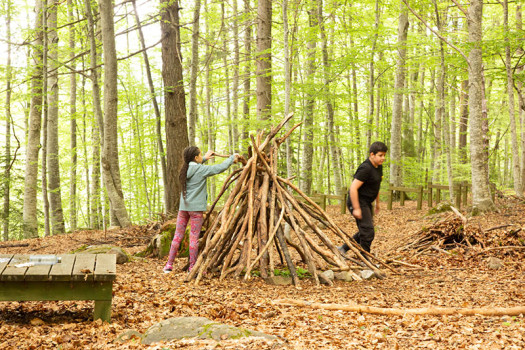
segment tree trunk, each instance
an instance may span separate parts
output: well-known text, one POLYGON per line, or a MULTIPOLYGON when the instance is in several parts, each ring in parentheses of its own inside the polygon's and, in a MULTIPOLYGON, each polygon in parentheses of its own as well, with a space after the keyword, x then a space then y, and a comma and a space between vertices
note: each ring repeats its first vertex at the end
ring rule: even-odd
POLYGON ((10 201, 11 164, 11 93, 12 95, 11 86, 12 75, 11 56, 12 49, 11 44, 11 7, 12 5, 10 0, 8 0, 6 6, 6 34, 7 56, 7 60, 5 69, 6 89, 5 108, 6 122, 5 135, 6 139, 5 148, 5 161, 3 185, 3 196, 4 196, 2 217, 3 225, 3 240, 5 241, 9 240, 9 223, 10 201))
MULTIPOLYGON (((523 84, 520 79, 517 82, 519 98, 519 113, 521 132, 521 176, 522 190, 525 190, 525 106, 523 92, 523 84)), ((516 4, 516 29, 520 32, 522 32, 522 5, 516 4)), ((516 70, 516 74, 522 74, 524 65, 522 63, 516 70)), ((517 50, 519 55, 523 55, 523 47, 521 47, 517 50)))
POLYGON ((242 137, 241 135, 242 146, 245 147, 249 144, 248 131, 250 116, 250 107, 251 85, 251 66, 250 61, 252 34, 252 21, 250 15, 251 13, 250 0, 244 0, 245 31, 244 43, 245 51, 244 55, 245 59, 243 90, 244 97, 243 100, 243 120, 242 137))
POLYGON ((239 86, 240 57, 239 46, 239 35, 238 12, 238 4, 237 0, 232 0, 233 12, 233 42, 234 48, 233 71, 233 96, 232 94, 233 110, 232 115, 233 123, 232 127, 233 133, 233 144, 237 147, 233 150, 237 152, 241 149, 239 146, 239 130, 238 132, 239 115, 238 111, 239 107, 239 98, 238 94, 239 86))
POLYGON ((194 5, 192 32, 192 52, 190 73, 189 96, 189 102, 188 135, 190 145, 195 145, 196 139, 196 127, 198 114, 197 113, 197 79, 199 71, 199 46, 200 24, 200 16, 201 0, 195 0, 194 5))
POLYGON ((134 12, 142 51, 143 49, 143 55, 151 98, 154 109, 156 120, 156 124, 157 142, 159 151, 164 189, 164 207, 167 207, 166 198, 168 197, 167 190, 167 179, 166 160, 162 136, 162 131, 161 124, 162 118, 159 106, 156 97, 155 89, 153 81, 149 59, 146 48, 144 36, 136 5, 136 1, 133 0, 134 12))
MULTIPOLYGON (((285 88, 284 99, 285 97, 284 106, 284 116, 287 116, 290 112, 291 96, 291 92, 290 51, 289 37, 288 14, 288 0, 283 0, 282 6, 283 22, 283 30, 284 70, 285 88)), ((293 173, 293 155, 290 143, 290 137, 285 140, 286 152, 287 178, 291 177, 293 173)))
POLYGON ((223 0, 221 3, 221 25, 223 45, 223 57, 224 75, 224 79, 223 83, 225 87, 226 109, 226 117, 228 134, 228 153, 233 155, 235 147, 234 140, 232 117, 231 114, 230 82, 228 58, 228 54, 229 50, 228 45, 228 37, 226 28, 227 24, 226 16, 225 11, 225 3, 223 0))
MULTIPOLYGON (((77 136, 77 112, 76 108, 77 88, 76 74, 71 71, 70 80, 70 98, 69 102, 70 106, 70 140, 71 158, 70 181, 70 228, 73 233, 77 227, 77 207, 76 203, 77 199, 77 169, 78 165, 77 136)), ((76 69, 75 56, 75 39, 74 26, 69 26, 69 44, 71 64, 74 70, 76 69)), ((71 24, 76 20, 73 13, 73 4, 72 0, 67 0, 68 14, 68 19, 71 24)))
POLYGON ((514 87, 514 81, 511 57, 511 48, 510 46, 508 16, 509 18, 508 9, 508 0, 503 0, 504 18, 505 51, 505 61, 507 80, 508 103, 510 124, 511 140, 511 147, 513 188, 517 196, 523 197, 523 188, 521 179, 520 164, 520 154, 519 149, 520 149, 517 138, 518 129, 517 131, 515 110, 514 87))
POLYGON ((161 14, 162 52, 162 74, 164 83, 165 109, 166 146, 168 189, 168 197, 166 211, 167 215, 172 215, 178 210, 180 195, 180 187, 178 179, 178 173, 181 165, 182 153, 189 143, 188 137, 182 62, 179 19, 179 4, 178 0, 173 1, 169 0, 161 0, 162 9, 161 14))
POLYGON ((91 187, 91 200, 90 227, 96 229, 101 228, 101 211, 102 207, 100 185, 100 151, 102 136, 104 133, 103 115, 101 106, 100 89, 97 64, 98 59, 97 46, 95 32, 95 27, 93 17, 93 12, 90 1, 86 1, 86 15, 88 23, 88 31, 90 50, 90 78, 92 82, 92 91, 95 125, 92 125, 92 147, 93 145, 92 160, 93 166, 91 176, 92 176, 91 187))
POLYGON ((257 37, 256 41, 257 45, 256 66, 256 85, 257 107, 257 120, 268 120, 271 116, 271 103, 272 99, 271 92, 271 48, 272 4, 271 0, 259 0, 257 10, 257 37))
POLYGON ((469 84, 468 80, 463 80, 461 84, 460 93, 460 98, 459 102, 460 106, 459 119, 459 143, 458 147, 459 153, 459 158, 460 162, 467 162, 467 148, 468 118, 469 114, 468 105, 469 105, 468 98, 468 94, 469 84))
POLYGON ((482 76, 483 72, 482 49, 481 43, 482 37, 482 12, 483 4, 482 0, 470 0, 470 5, 468 9, 468 21, 469 43, 471 48, 469 54, 469 105, 470 135, 471 167, 473 207, 473 214, 494 209, 494 204, 491 199, 489 185, 487 167, 485 163, 485 147, 484 143, 483 116, 482 102, 483 81, 482 76))
POLYGON ((119 222, 111 222, 112 226, 126 227, 132 225, 125 205, 121 182, 118 153, 118 137, 117 132, 118 128, 117 113, 118 100, 117 77, 117 59, 116 55, 113 6, 113 0, 99 0, 102 38, 103 45, 104 71, 104 129, 102 155, 102 170, 105 187, 110 201, 112 218, 116 218, 119 222))
POLYGON ((58 102, 59 98, 58 75, 58 46, 57 23, 57 8, 59 5, 59 1, 55 0, 48 9, 48 26, 49 62, 48 99, 48 117, 47 134, 48 184, 50 211, 51 227, 53 235, 60 234, 65 232, 65 228, 61 196, 60 181, 59 148, 58 133, 58 102))
POLYGON ((334 110, 330 88, 330 68, 328 60, 328 42, 324 27, 323 10, 323 5, 322 0, 318 0, 318 10, 317 15, 321 38, 323 67, 324 69, 324 92, 326 108, 326 112, 330 154, 332 159, 332 166, 334 177, 335 193, 339 195, 342 187, 341 164, 338 155, 338 145, 335 138, 336 130, 335 131, 334 110))
MULTIPOLYGON (((372 129, 374 118, 374 111, 375 107, 374 100, 374 94, 375 78, 374 74, 375 66, 375 56, 378 36, 379 22, 380 11, 379 6, 379 0, 375 0, 375 19, 373 41, 372 41, 370 62, 369 67, 368 95, 369 99, 368 122, 366 135, 367 139, 367 145, 370 145, 372 142, 372 129)), ((376 124, 376 129, 378 126, 376 124)))
POLYGON ((409 25, 408 18, 408 11, 402 0, 400 3, 400 11, 398 27, 398 53, 396 66, 395 87, 393 106, 393 111, 391 127, 391 138, 390 157, 391 161, 390 174, 390 181, 396 186, 401 186, 402 183, 401 170, 402 155, 401 150, 402 111, 403 97, 403 92, 405 76, 406 45, 409 25))
POLYGON ((317 17, 314 10, 308 10, 310 35, 307 44, 307 85, 309 90, 306 94, 306 102, 303 128, 304 132, 303 137, 303 149, 301 183, 301 190, 308 195, 311 194, 313 178, 313 144, 314 134, 313 130, 315 98, 316 98, 314 90, 314 78, 316 65, 316 61, 315 57, 317 37, 314 35, 317 25, 317 17))
POLYGON ((31 84, 31 97, 29 117, 29 129, 27 139, 27 144, 24 181, 23 227, 24 238, 32 238, 38 236, 37 199, 38 156, 40 148, 40 139, 42 107, 42 95, 43 91, 42 82, 42 71, 43 53, 42 49, 44 24, 43 19, 43 5, 41 0, 35 0, 35 10, 36 14, 34 38, 33 42, 31 84))

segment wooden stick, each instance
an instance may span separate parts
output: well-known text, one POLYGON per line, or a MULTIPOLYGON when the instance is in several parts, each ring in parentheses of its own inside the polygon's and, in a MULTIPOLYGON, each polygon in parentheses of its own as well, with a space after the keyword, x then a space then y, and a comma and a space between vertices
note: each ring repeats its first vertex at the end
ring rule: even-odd
POLYGON ((480 315, 485 316, 518 316, 525 313, 525 306, 519 306, 507 308, 498 307, 490 308, 452 308, 432 307, 424 308, 404 309, 386 308, 366 306, 362 305, 332 304, 313 303, 301 300, 285 299, 279 299, 271 303, 275 305, 290 306, 308 307, 316 309, 336 310, 384 315, 397 315, 401 316, 408 315, 454 315, 458 314, 470 316, 480 315))

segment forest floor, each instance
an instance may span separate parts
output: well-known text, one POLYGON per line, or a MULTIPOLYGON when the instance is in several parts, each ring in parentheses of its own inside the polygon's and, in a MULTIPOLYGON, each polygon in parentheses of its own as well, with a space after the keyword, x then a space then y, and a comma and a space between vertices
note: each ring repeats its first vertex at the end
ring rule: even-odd
MULTIPOLYGON (((206 279, 198 285, 183 282, 186 273, 181 271, 186 262, 185 258, 177 259, 173 274, 162 274, 164 259, 138 258, 117 267, 117 280, 113 287, 114 293, 111 324, 92 320, 93 301, 31 302, 0 302, 0 349, 9 349, 220 349, 408 349, 421 348, 444 349, 525 349, 525 315, 516 316, 408 315, 381 315, 274 305, 272 301, 284 298, 323 303, 351 304, 400 309, 432 307, 481 308, 525 306, 525 204, 511 197, 497 199, 500 212, 469 218, 468 224, 483 229, 493 237, 514 236, 522 247, 517 249, 494 249, 458 246, 448 252, 433 250, 417 255, 412 251, 399 252, 399 248, 413 241, 417 232, 450 214, 425 215, 426 209, 416 210, 415 203, 410 201, 403 207, 395 205, 393 211, 381 210, 376 218, 377 235, 371 250, 383 260, 394 259, 422 267, 414 268, 403 265, 392 265, 399 273, 388 273, 387 278, 355 282, 335 281, 334 286, 317 286, 309 279, 302 280, 300 287, 268 285, 258 277, 248 281, 231 279, 219 283, 218 279, 206 279), (279 342, 253 339, 216 341, 208 340, 183 340, 148 346, 138 344, 137 338, 124 343, 115 342, 118 335, 131 328, 142 333, 158 321, 181 316, 200 316, 231 325, 264 332, 279 337, 279 342), (505 266, 496 270, 488 268, 487 259, 492 256, 502 259, 505 266), (499 229, 492 228, 513 224, 499 229)), ((145 226, 137 226, 127 230, 84 231, 71 234, 14 242, 0 242, 0 253, 56 254, 69 252, 81 246, 109 243, 119 245, 131 253, 142 250, 152 234, 145 226), (29 243, 24 247, 6 247, 15 243, 29 243)), ((330 206, 328 211, 340 227, 352 233, 356 224, 349 214, 340 215, 337 206, 330 206)), ((495 239, 492 246, 509 244, 495 239)), ((341 243, 336 237, 331 237, 336 244, 341 243)))

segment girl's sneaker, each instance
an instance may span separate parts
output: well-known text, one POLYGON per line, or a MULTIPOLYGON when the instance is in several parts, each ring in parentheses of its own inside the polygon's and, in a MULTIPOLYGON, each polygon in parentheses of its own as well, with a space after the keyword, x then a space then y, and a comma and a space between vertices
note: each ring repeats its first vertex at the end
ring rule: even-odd
POLYGON ((173 268, 172 265, 166 264, 164 268, 163 267, 163 272, 165 273, 169 273, 171 272, 173 268))

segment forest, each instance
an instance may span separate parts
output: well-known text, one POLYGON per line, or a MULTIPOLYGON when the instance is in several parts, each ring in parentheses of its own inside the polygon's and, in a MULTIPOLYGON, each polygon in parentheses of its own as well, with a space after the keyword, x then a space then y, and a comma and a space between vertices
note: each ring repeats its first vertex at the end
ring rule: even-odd
MULTIPOLYGON (((495 210, 490 191, 496 190, 522 197, 525 183, 525 104, 523 100, 524 61, 522 17, 522 0, 471 1, 297 0, 198 0, 183 2, 176 0, 66 0, 1 0, 0 61, 0 90, 3 110, 0 116, 2 239, 11 240, 58 234, 83 229, 99 229, 145 223, 173 214, 178 208, 179 193, 178 174, 183 149, 190 144, 224 154, 247 153, 251 135, 268 128, 293 112, 289 125, 302 123, 281 148, 279 173, 294 180, 304 193, 338 194, 350 183, 355 169, 366 157, 370 143, 377 140, 387 143, 389 150, 382 185, 413 186, 430 182, 450 185, 449 197, 453 198, 453 184, 464 180, 472 185, 472 213, 495 210)), ((221 175, 208 181, 210 200, 214 199, 225 177, 221 175)))

